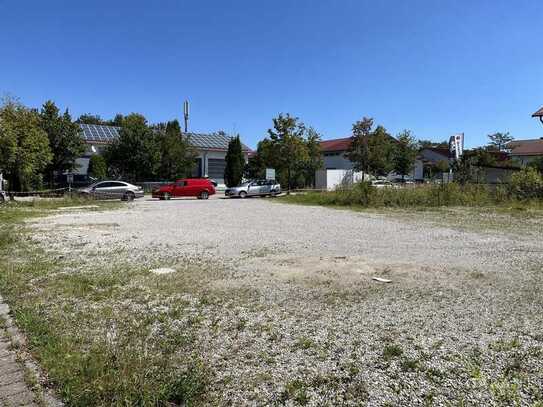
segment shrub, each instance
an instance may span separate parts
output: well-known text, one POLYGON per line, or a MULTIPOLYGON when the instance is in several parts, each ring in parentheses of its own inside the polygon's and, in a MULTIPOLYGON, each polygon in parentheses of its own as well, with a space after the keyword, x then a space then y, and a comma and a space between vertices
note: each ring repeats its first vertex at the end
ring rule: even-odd
POLYGON ((543 177, 534 167, 528 167, 516 173, 511 176, 510 190, 513 197, 520 199, 532 199, 543 198, 543 177))
POLYGON ((95 178, 99 180, 105 179, 107 175, 107 167, 105 159, 100 155, 92 155, 90 158, 88 172, 89 176, 95 178))

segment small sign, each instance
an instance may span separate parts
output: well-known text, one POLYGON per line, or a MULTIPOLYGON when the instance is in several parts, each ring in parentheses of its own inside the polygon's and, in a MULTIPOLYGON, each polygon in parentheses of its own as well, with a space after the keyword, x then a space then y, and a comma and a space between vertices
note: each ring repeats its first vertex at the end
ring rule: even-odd
POLYGON ((271 168, 266 168, 266 180, 275 180, 275 169, 271 168))

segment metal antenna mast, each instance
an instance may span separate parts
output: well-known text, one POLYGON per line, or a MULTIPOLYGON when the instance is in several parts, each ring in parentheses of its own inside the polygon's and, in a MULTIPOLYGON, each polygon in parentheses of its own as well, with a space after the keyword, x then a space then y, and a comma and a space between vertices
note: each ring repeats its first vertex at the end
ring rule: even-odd
POLYGON ((189 104, 188 100, 185 100, 183 105, 184 117, 184 128, 186 134, 188 131, 189 110, 189 104))

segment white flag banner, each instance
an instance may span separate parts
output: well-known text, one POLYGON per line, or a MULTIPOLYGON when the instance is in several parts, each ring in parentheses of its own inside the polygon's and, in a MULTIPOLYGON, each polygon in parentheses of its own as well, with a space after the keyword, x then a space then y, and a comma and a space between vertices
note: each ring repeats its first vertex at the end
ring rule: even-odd
POLYGON ((464 144, 464 135, 463 133, 459 133, 450 137, 449 144, 449 150, 451 157, 453 157, 458 160, 462 155, 463 154, 464 144))

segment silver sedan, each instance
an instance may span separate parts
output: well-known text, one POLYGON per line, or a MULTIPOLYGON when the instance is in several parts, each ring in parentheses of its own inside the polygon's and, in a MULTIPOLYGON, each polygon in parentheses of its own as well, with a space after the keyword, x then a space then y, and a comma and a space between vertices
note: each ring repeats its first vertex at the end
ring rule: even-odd
POLYGON ((237 197, 244 198, 250 196, 275 196, 281 194, 281 188, 280 184, 275 181, 271 180, 252 180, 244 183, 236 187, 230 187, 225 190, 225 196, 230 197, 237 197))
POLYGON ((123 181, 102 181, 93 184, 85 188, 78 189, 79 194, 90 196, 97 199, 119 199, 128 201, 132 201, 136 198, 140 198, 144 196, 144 192, 142 188, 123 181))

